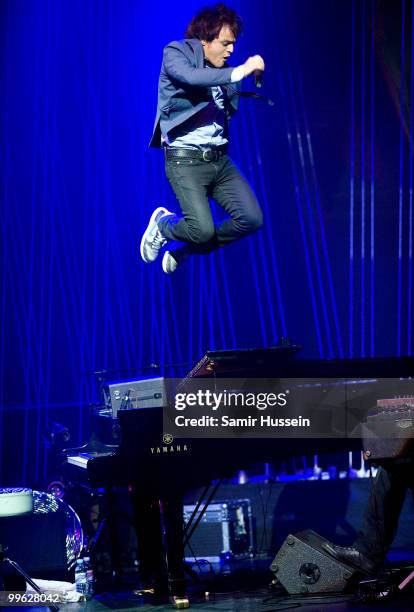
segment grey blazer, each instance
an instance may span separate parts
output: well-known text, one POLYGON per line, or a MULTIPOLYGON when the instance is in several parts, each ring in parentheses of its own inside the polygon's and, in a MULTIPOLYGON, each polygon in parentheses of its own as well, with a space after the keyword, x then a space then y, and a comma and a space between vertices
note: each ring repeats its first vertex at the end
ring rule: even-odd
POLYGON ((186 39, 179 41, 173 41, 164 48, 163 58, 158 87, 158 104, 153 133, 149 146, 161 148, 161 132, 167 134, 207 106, 211 100, 211 87, 221 85, 225 91, 227 99, 226 110, 229 119, 237 109, 238 99, 239 83, 231 83, 232 66, 213 70, 205 68, 203 47, 199 39, 186 39))

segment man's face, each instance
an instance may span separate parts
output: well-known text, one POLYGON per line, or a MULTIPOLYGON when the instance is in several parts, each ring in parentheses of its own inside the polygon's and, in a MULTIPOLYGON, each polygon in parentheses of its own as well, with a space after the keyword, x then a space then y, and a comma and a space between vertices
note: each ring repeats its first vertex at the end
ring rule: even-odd
POLYGON ((227 25, 223 25, 217 38, 210 42, 202 41, 205 57, 213 66, 219 68, 223 66, 228 58, 234 50, 234 44, 236 40, 233 33, 227 25))

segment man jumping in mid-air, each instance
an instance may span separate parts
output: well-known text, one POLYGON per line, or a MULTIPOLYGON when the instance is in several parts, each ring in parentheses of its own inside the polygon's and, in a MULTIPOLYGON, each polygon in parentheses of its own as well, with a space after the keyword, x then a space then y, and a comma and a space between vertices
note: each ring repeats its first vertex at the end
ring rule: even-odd
POLYGON ((195 16, 188 27, 185 40, 172 42, 165 47, 158 88, 158 106, 154 130, 150 146, 164 148, 166 174, 180 204, 182 216, 178 216, 161 207, 154 211, 141 240, 140 251, 142 259, 147 263, 155 261, 161 248, 170 240, 185 243, 175 250, 167 250, 163 255, 162 268, 166 274, 174 272, 184 257, 192 253, 206 253, 256 231, 262 224, 262 211, 250 186, 227 154, 229 120, 237 108, 240 81, 247 76, 264 70, 264 60, 258 55, 249 57, 245 63, 235 68, 226 65, 242 26, 241 18, 223 3, 202 10, 195 16), (209 202, 209 195, 227 212, 230 217, 218 225, 214 224, 209 202))

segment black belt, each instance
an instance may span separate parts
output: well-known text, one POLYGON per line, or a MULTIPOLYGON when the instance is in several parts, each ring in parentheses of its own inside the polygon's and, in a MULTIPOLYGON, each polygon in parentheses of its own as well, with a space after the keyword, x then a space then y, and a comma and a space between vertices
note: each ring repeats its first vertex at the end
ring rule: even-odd
POLYGON ((219 148, 202 150, 194 149, 185 149, 166 147, 165 149, 166 159, 168 160, 180 158, 181 159, 195 159, 207 162, 218 161, 220 157, 227 153, 227 147, 223 147, 219 148))

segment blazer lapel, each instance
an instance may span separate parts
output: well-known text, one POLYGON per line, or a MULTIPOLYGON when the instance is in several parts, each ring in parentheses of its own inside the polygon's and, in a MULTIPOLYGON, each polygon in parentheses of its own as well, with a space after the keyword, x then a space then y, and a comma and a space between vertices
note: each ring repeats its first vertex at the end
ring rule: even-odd
POLYGON ((198 39, 188 39, 186 42, 190 45, 193 50, 195 59, 195 67, 198 68, 203 68, 204 66, 204 54, 203 47, 201 43, 198 39))

